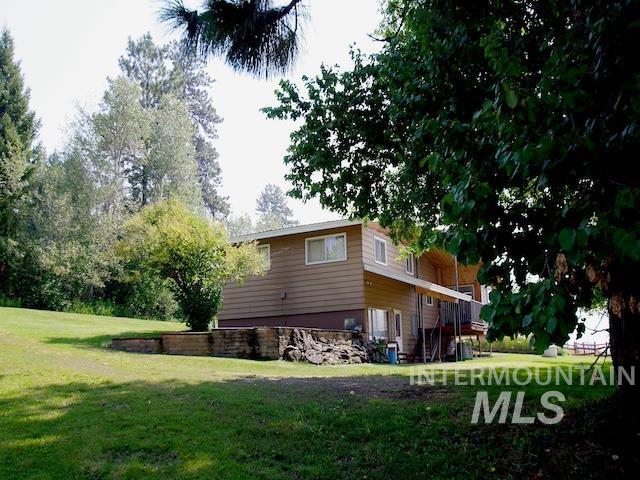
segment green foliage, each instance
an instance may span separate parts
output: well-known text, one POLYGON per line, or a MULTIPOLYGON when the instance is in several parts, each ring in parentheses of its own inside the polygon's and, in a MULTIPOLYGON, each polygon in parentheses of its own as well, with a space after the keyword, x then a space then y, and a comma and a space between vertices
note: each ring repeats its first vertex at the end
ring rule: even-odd
POLYGON ((17 64, 13 60, 13 42, 5 31, 0 48, 3 87, 0 93, 0 285, 0 292, 10 298, 19 297, 24 306, 59 310, 165 319, 182 318, 174 282, 149 273, 136 276, 124 270, 115 248, 117 238, 122 235, 123 223, 144 205, 172 198, 180 199, 194 211, 203 212, 206 206, 212 215, 224 217, 229 208, 226 199, 218 195, 221 173, 217 160, 217 153, 207 139, 215 136, 215 128, 219 120, 207 91, 212 82, 203 63, 184 54, 175 43, 162 47, 156 46, 149 35, 129 44, 126 55, 119 60, 124 76, 110 79, 97 111, 81 111, 70 129, 71 135, 62 151, 36 163, 38 151, 32 151, 31 143, 37 126, 33 114, 28 111, 28 92, 24 89, 17 64))
MULTIPOLYGON (((204 204, 214 218, 224 218, 229 212, 228 199, 218 194, 221 184, 221 169, 217 160, 218 154, 209 140, 216 138, 216 125, 222 121, 213 106, 209 91, 213 81, 207 73, 205 62, 187 53, 175 42, 161 47, 154 43, 151 35, 147 33, 137 40, 129 40, 126 54, 119 59, 119 66, 124 76, 131 82, 139 86, 141 94, 139 101, 143 109, 161 109, 166 96, 178 99, 184 106, 193 125, 192 140, 197 168, 197 177, 204 204)), ((138 190, 141 195, 151 181, 145 176, 149 174, 142 165, 137 173, 139 185, 138 190)), ((174 163, 180 166, 181 155, 174 163)), ((183 123, 181 118, 178 123, 183 123)), ((178 143, 178 148, 183 144, 178 143)))
POLYGON ((222 289, 226 281, 240 281, 247 276, 261 273, 262 259, 252 244, 231 246, 223 229, 219 224, 212 224, 195 215, 177 200, 170 200, 146 208, 125 223, 123 238, 118 246, 119 254, 133 275, 157 275, 163 279, 172 281, 175 286, 177 300, 186 318, 187 325, 196 331, 206 330, 222 304, 222 289))
POLYGON ((254 227, 253 222, 251 218, 247 213, 242 215, 236 216, 232 215, 225 219, 224 224, 226 230, 230 238, 232 238, 252 233, 256 231, 254 227))
POLYGON ((13 295, 15 287, 11 282, 11 277, 16 265, 16 258, 20 256, 16 235, 19 225, 17 217, 23 205, 23 201, 30 188, 29 180, 34 170, 33 162, 35 158, 32 145, 38 126, 34 113, 29 110, 29 91, 25 87, 18 63, 14 59, 14 42, 6 28, 0 34, 0 286, 13 295))
POLYGON ((181 317, 178 303, 174 294, 174 285, 171 280, 159 278, 155 273, 143 272, 142 275, 137 275, 133 282, 131 278, 126 284, 128 286, 126 298, 123 306, 129 316, 140 318, 145 318, 159 320, 171 320, 181 317))
POLYGON ((18 308, 22 307, 22 303, 20 299, 14 298, 5 297, 4 295, 0 295, 0 307, 5 307, 18 308))
MULTIPOLYGON (((467 265, 483 260, 479 281, 494 286, 490 305, 483 308, 481 316, 491 322, 490 336, 495 340, 513 334, 534 335, 537 352, 551 343, 563 344, 572 330, 585 328, 576 315, 578 307, 590 308, 604 297, 609 301, 612 320, 627 317, 637 324, 639 289, 635 274, 640 266, 640 192, 635 171, 628 164, 640 147, 640 62, 633 46, 639 33, 638 4, 582 1, 568 2, 511 1, 494 3, 408 0, 389 2, 384 33, 388 38, 380 53, 367 58, 355 51, 351 72, 323 67, 315 79, 304 78, 304 89, 284 80, 277 94, 279 105, 265 110, 269 117, 299 120, 286 160, 295 197, 318 197, 323 205, 348 216, 377 218, 420 251, 435 245, 446 249, 467 265)), ((640 336, 629 328, 612 330, 616 353, 621 339, 630 338, 626 358, 636 362, 640 336)))
POLYGON ((197 53, 204 58, 210 55, 224 56, 226 62, 236 70, 247 71, 255 75, 268 76, 275 73, 285 73, 291 68, 298 54, 300 38, 300 23, 303 16, 301 0, 293 0, 282 6, 273 6, 272 0, 208 0, 204 2, 202 13, 188 9, 181 0, 169 0, 160 15, 161 19, 171 25, 176 30, 183 31, 183 42, 186 50, 197 53))
POLYGON ((287 204, 287 199, 284 193, 280 187, 274 184, 267 184, 259 196, 256 202, 256 211, 259 215, 258 224, 256 227, 257 231, 275 229, 288 227, 297 225, 298 221, 292 218, 294 214, 287 204))

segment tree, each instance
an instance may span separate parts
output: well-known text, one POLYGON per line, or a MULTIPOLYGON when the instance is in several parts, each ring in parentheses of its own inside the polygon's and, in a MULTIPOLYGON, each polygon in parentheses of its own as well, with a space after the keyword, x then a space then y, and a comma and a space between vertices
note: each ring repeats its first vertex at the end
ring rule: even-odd
POLYGON ((152 124, 148 141, 149 149, 148 166, 152 180, 149 195, 152 200, 156 202, 170 198, 178 198, 195 209, 202 206, 202 198, 197 179, 197 167, 193 142, 193 126, 188 115, 187 109, 184 103, 169 95, 165 95, 161 100, 159 108, 152 110, 152 124))
MULTIPOLYGON (((193 141, 196 150, 197 176, 205 204, 213 218, 224 218, 229 212, 228 198, 217 193, 221 185, 221 169, 217 160, 218 154, 209 140, 216 138, 216 125, 222 121, 215 109, 208 91, 214 80, 207 74, 205 62, 184 52, 175 42, 165 46, 157 46, 148 32, 137 40, 129 39, 126 54, 119 59, 120 69, 126 78, 140 87, 140 102, 143 109, 160 108, 163 96, 171 95, 185 104, 193 125, 193 141)), ((137 173, 142 206, 147 204, 146 192, 148 181, 148 171, 144 164, 137 173)))
POLYGON ((141 88, 121 77, 111 80, 97 112, 93 113, 80 112, 80 117, 74 127, 73 147, 91 162, 96 182, 100 185, 103 192, 103 211, 112 215, 121 215, 137 201, 143 204, 147 202, 149 186, 149 161, 147 149, 152 125, 150 112, 140 105, 141 88))
POLYGON ((22 252, 16 281, 23 304, 34 307, 61 310, 68 309, 75 302, 90 302, 110 279, 114 268, 114 257, 112 248, 116 241, 117 224, 111 215, 99 214, 95 208, 99 203, 99 190, 93 180, 84 160, 73 151, 66 151, 61 154, 55 154, 42 164, 32 179, 35 194, 26 202, 20 217, 21 228, 17 234, 22 252))
POLYGON ((185 50, 196 53, 203 58, 212 55, 221 55, 232 68, 265 77, 278 73, 285 73, 290 69, 298 55, 301 35, 301 22, 304 17, 301 0, 292 0, 281 6, 274 6, 272 0, 205 0, 202 13, 186 8, 182 0, 169 0, 160 15, 162 20, 172 25, 175 30, 182 31, 185 50))
POLYGON ((289 82, 281 82, 278 107, 265 109, 270 117, 302 119, 302 125, 294 134, 287 158, 294 195, 302 198, 319 197, 323 205, 347 215, 378 218, 383 225, 392 227, 395 235, 411 241, 417 253, 437 245, 456 255, 461 263, 483 262, 478 279, 494 287, 490 304, 482 309, 482 317, 490 322, 490 337, 500 340, 506 335, 533 335, 538 352, 551 343, 563 344, 574 329, 585 330, 576 313, 604 296, 608 304, 613 362, 618 367, 640 369, 640 288, 635 273, 640 265, 640 193, 637 169, 631 166, 640 145, 640 60, 632 41, 638 34, 638 4, 600 1, 548 2, 529 1, 493 3, 407 0, 388 2, 386 43, 381 53, 367 58, 355 52, 353 70, 342 73, 324 66, 317 78, 306 80, 304 93, 289 82))
POLYGON ((230 208, 228 197, 220 195, 219 191, 222 185, 222 170, 217 160, 219 155, 210 142, 207 142, 201 135, 195 135, 195 157, 197 165, 197 175, 201 188, 203 201, 212 218, 220 220, 225 219, 229 214, 230 208))
POLYGON ((129 268, 142 272, 153 273, 174 283, 178 301, 187 319, 186 323, 193 331, 206 331, 221 305, 223 288, 226 281, 241 281, 248 276, 261 274, 264 261, 253 244, 231 245, 221 225, 210 223, 206 220, 193 214, 189 209, 177 200, 169 200, 145 208, 125 223, 123 238, 118 247, 119 254, 129 268))
POLYGON ((256 201, 256 211, 259 215, 257 230, 265 230, 281 228, 297 225, 298 221, 292 218, 294 214, 287 204, 287 199, 284 193, 280 187, 274 184, 267 184, 256 201))
POLYGON ((250 215, 246 214, 243 214, 238 216, 231 215, 224 220, 224 225, 228 234, 230 238, 232 238, 256 232, 250 215))
MULTIPOLYGON (((7 282, 12 262, 18 254, 15 236, 18 227, 17 215, 23 198, 28 191, 28 179, 34 172, 34 159, 33 142, 39 126, 34 113, 29 110, 29 90, 25 89, 19 65, 14 59, 14 42, 6 28, 0 35, 0 287, 7 282)), ((6 289, 11 285, 4 285, 6 289)))

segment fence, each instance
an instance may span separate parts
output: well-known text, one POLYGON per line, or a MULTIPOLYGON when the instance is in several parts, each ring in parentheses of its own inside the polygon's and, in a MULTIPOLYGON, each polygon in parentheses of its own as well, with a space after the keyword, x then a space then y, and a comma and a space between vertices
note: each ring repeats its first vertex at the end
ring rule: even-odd
POLYGON ((579 343, 575 342, 572 344, 566 344, 563 348, 568 351, 575 355, 598 355, 602 354, 609 349, 609 344, 605 343, 599 344, 595 342, 591 343, 579 343))

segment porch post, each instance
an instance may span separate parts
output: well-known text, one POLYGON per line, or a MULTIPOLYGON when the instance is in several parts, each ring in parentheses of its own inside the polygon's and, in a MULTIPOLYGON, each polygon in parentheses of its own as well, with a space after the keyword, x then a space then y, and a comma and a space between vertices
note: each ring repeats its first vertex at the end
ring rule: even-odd
MULTIPOLYGON (((458 349, 457 345, 460 340, 461 343, 461 329, 460 314, 461 306, 459 298, 456 307, 457 305, 457 310, 456 317, 454 320, 454 326, 457 322, 457 334, 455 327, 454 330, 454 337, 456 341, 455 350, 455 357, 458 362, 458 349)), ((455 276, 455 290, 459 292, 459 282, 458 267, 457 256, 458 255, 454 256, 455 276)), ((462 358, 462 353, 460 350, 460 361, 462 358)))

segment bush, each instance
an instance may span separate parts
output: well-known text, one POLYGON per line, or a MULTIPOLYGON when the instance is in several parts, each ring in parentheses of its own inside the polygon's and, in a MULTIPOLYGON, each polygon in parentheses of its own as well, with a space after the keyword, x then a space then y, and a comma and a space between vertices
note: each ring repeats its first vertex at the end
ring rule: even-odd
MULTIPOLYGON (((247 276, 259 274, 264 271, 264 261, 253 244, 246 244, 238 246, 231 245, 222 227, 196 215, 176 199, 147 206, 124 224, 124 234, 117 249, 127 276, 136 281, 141 278, 152 277, 162 279, 165 285, 175 285, 175 297, 185 316, 187 326, 196 331, 206 331, 221 305, 223 286, 228 279, 240 281, 247 276)), ((146 297, 150 292, 139 292, 146 297)))
POLYGON ((22 305, 21 300, 16 298, 10 298, 0 295, 0 307, 5 307, 20 308, 22 305))
MULTIPOLYGON (((535 352, 533 346, 531 345, 530 338, 522 336, 519 336, 513 339, 506 337, 501 342, 492 342, 491 347, 492 352, 501 353, 511 353, 534 354, 535 352)), ((490 345, 484 338, 481 342, 482 351, 489 351, 490 345)))
POLYGON ((170 280, 164 280, 151 275, 145 275, 130 285, 130 292, 125 301, 125 307, 130 316, 160 320, 173 320, 181 317, 180 309, 177 301, 175 298, 170 280))

